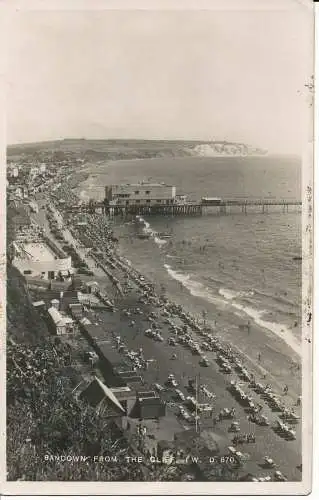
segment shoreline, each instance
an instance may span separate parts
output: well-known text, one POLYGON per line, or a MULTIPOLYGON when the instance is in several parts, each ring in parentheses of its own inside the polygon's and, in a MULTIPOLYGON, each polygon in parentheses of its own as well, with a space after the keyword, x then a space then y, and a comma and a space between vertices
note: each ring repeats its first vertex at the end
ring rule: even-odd
MULTIPOLYGON (((225 302, 222 297, 214 297, 214 300, 207 301, 206 293, 193 293, 182 281, 171 276, 167 272, 167 279, 171 282, 173 290, 170 295, 173 300, 180 300, 180 293, 182 289, 184 296, 183 306, 187 308, 195 303, 200 304, 200 306, 192 307, 193 312, 197 310, 197 316, 202 311, 205 306, 209 305, 215 312, 210 312, 209 316, 215 315, 223 326, 223 335, 236 346, 239 340, 241 345, 245 343, 248 339, 251 346, 255 331, 257 339, 256 344, 261 343, 261 349, 266 346, 268 351, 275 352, 283 357, 287 357, 287 373, 290 373, 290 360, 294 360, 294 363, 300 363, 301 353, 301 345, 293 338, 287 341, 284 337, 284 333, 278 330, 282 328, 282 324, 273 322, 277 331, 275 332, 270 328, 267 327, 270 322, 261 318, 260 324, 250 315, 244 310, 244 306, 238 304, 238 308, 232 308, 230 304, 225 302), (243 316, 251 322, 252 332, 248 338, 240 328, 244 321, 243 316), (222 321, 224 316, 227 321, 222 321), (262 337, 264 342, 259 342, 262 337), (220 306, 216 305, 219 301, 220 306), (184 305, 187 301, 187 306, 184 305)), ((123 248, 122 255, 132 260, 132 255, 127 255, 127 249, 123 248)), ((255 359, 257 359, 258 351, 257 347, 254 349, 255 359)), ((157 274, 155 270, 152 278, 152 282, 156 279, 157 274)), ((147 274, 147 269, 140 269, 141 273, 147 274)), ((166 292, 170 294, 170 288, 166 292)), ((273 358, 272 353, 268 357, 273 358)), ((283 326, 288 329, 287 324, 283 326)), ((163 273, 165 272, 163 267, 163 273)))
MULTIPOLYGON (((285 384, 289 385, 291 405, 301 393, 301 378, 300 373, 295 367, 300 364, 300 355, 293 350, 282 338, 277 336, 271 331, 258 325, 251 321, 251 332, 248 336, 247 330, 240 328, 243 324, 243 319, 236 316, 231 310, 224 309, 221 311, 215 304, 210 304, 211 308, 209 316, 214 316, 217 320, 217 327, 213 320, 207 319, 206 324, 213 328, 214 332, 220 339, 228 344, 244 358, 246 363, 262 378, 266 375, 266 380, 280 392, 285 384), (258 354, 262 352, 262 360, 258 362, 258 354)), ((184 300, 180 300, 180 289, 177 281, 172 280, 173 284, 172 290, 167 288, 165 294, 171 300, 179 304, 193 315, 200 319, 200 312, 207 303, 202 297, 192 295, 186 287, 183 287, 184 300)), ((147 277, 145 272, 141 270, 142 274, 147 277)), ((155 282, 151 278, 150 281, 155 282)))
POLYGON ((191 287, 186 285, 188 281, 178 276, 183 274, 173 270, 171 266, 164 264, 164 266, 170 275, 178 282, 180 282, 190 295, 201 298, 206 303, 214 304, 218 307, 219 302, 222 310, 222 306, 234 309, 233 314, 241 317, 241 315, 235 311, 240 311, 244 316, 248 320, 252 319, 255 325, 260 328, 269 332, 271 337, 278 337, 291 349, 301 358, 301 345, 293 335, 292 329, 287 324, 270 321, 267 319, 270 315, 270 311, 260 311, 251 305, 244 304, 240 302, 236 302, 232 297, 227 301, 226 293, 222 293, 227 289, 220 288, 214 297, 213 292, 209 292, 206 287, 206 291, 197 291, 191 287), (285 334, 291 335, 294 337, 289 340, 285 338, 285 334))

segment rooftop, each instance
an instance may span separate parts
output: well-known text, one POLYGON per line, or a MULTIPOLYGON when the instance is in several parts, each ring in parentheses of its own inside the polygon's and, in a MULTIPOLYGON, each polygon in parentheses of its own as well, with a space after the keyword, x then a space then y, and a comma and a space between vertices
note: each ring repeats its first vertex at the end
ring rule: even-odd
POLYGON ((58 310, 56 308, 52 307, 48 309, 48 313, 54 322, 56 326, 64 326, 68 324, 72 324, 73 322, 74 321, 70 318, 65 316, 62 316, 58 310))
POLYGON ((81 319, 80 322, 82 325, 90 325, 92 324, 88 318, 86 317, 85 317, 81 319))
POLYGON ((45 243, 39 242, 37 243, 25 243, 24 245, 24 249, 28 257, 35 261, 47 262, 55 259, 55 256, 51 250, 45 243))
POLYGON ((113 391, 102 382, 98 377, 94 377, 94 379, 85 390, 81 393, 81 397, 83 397, 90 403, 95 406, 101 403, 105 399, 110 401, 123 415, 126 413, 124 408, 113 393, 113 391))
POLYGON ((115 393, 127 392, 131 392, 131 389, 127 386, 122 386, 124 387, 119 387, 111 388, 112 392, 115 393))
POLYGON ((35 307, 45 306, 45 302, 42 300, 34 302, 31 304, 35 307))
MULTIPOLYGON (((110 344, 105 342, 101 342, 97 341, 98 346, 103 355, 113 366, 115 368, 117 364, 122 364, 122 358, 118 353, 118 352, 113 349, 112 348, 110 344)), ((104 336, 106 335, 105 333, 104 336)))
POLYGON ((143 392, 138 392, 138 398, 141 399, 158 398, 154 391, 141 391, 143 392))
POLYGON ((96 325, 94 324, 89 320, 87 321, 81 321, 82 325, 89 337, 93 340, 99 341, 104 340, 106 339, 107 335, 100 325, 96 325))
POLYGON ((98 287, 99 287, 98 283, 95 281, 87 281, 86 284, 86 286, 93 287, 91 286, 98 287))
POLYGON ((64 291, 68 289, 70 285, 71 284, 67 281, 51 280, 50 285, 51 291, 64 291))
POLYGON ((118 398, 122 400, 133 399, 135 400, 135 393, 127 386, 121 386, 117 387, 112 387, 110 388, 114 395, 118 398))

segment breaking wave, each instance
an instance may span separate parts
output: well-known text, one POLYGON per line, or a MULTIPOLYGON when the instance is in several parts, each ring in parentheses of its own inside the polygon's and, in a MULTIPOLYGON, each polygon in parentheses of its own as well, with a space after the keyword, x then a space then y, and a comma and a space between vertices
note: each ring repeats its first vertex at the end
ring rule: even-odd
POLYGON ((165 264, 164 266, 171 277, 182 284, 190 293, 192 295, 203 299, 222 308, 231 307, 237 311, 239 311, 252 319, 257 325, 270 331, 280 338, 299 355, 302 348, 293 334, 292 330, 283 324, 267 321, 262 318, 268 312, 258 310, 239 303, 236 300, 254 295, 254 291, 244 292, 238 292, 231 290, 220 288, 218 291, 219 297, 214 294, 211 289, 196 280, 192 279, 191 275, 182 273, 172 269, 171 265, 165 264))
POLYGON ((151 227, 150 223, 146 221, 143 217, 139 216, 137 218, 138 222, 142 223, 144 225, 143 232, 146 234, 150 235, 150 236, 159 247, 160 247, 166 244, 168 242, 158 237, 156 231, 154 231, 151 227))
POLYGON ((248 307, 241 304, 234 300, 244 297, 248 293, 241 293, 231 292, 220 288, 219 293, 228 300, 231 306, 238 310, 243 312, 254 320, 255 323, 263 328, 271 331, 279 337, 297 353, 300 354, 301 347, 300 345, 294 336, 291 329, 289 329, 286 325, 274 322, 267 321, 262 318, 268 311, 259 311, 252 307, 248 307))

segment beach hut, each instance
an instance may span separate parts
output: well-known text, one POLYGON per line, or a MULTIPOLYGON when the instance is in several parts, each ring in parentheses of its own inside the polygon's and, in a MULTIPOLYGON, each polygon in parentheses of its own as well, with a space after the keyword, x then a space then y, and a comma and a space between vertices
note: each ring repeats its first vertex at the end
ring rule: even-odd
POLYGON ((51 307, 57 309, 55 310, 59 310, 59 300, 55 299, 52 299, 51 302, 51 307))
POLYGON ((60 312, 54 307, 48 308, 48 317, 49 325, 53 331, 56 335, 65 335, 74 333, 74 323, 72 319, 66 316, 62 316, 60 312))
POLYGON ((166 407, 164 402, 160 398, 154 391, 137 391, 136 402, 132 411, 130 415, 132 418, 147 419, 153 419, 157 418, 164 417, 166 412, 166 407))
POLYGON ((102 382, 99 378, 95 376, 88 386, 80 393, 80 398, 95 408, 97 412, 105 418, 113 420, 121 427, 123 427, 123 417, 127 414, 125 409, 117 397, 109 387, 102 382))
POLYGON ((33 307, 40 312, 42 312, 46 310, 46 305, 44 301, 42 300, 38 301, 36 301, 32 303, 33 307))
POLYGON ((95 281, 88 281, 85 286, 86 286, 86 289, 87 293, 92 293, 92 294, 96 293, 100 291, 100 288, 97 282, 95 281))

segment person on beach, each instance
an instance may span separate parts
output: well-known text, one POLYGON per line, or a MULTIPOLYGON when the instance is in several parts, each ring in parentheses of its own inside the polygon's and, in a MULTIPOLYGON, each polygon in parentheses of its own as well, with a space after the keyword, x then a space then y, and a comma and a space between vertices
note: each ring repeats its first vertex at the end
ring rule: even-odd
POLYGON ((258 353, 258 362, 262 361, 261 360, 261 355, 262 354, 258 353))
POLYGON ((283 392, 286 396, 288 393, 288 387, 286 384, 283 389, 283 392))

